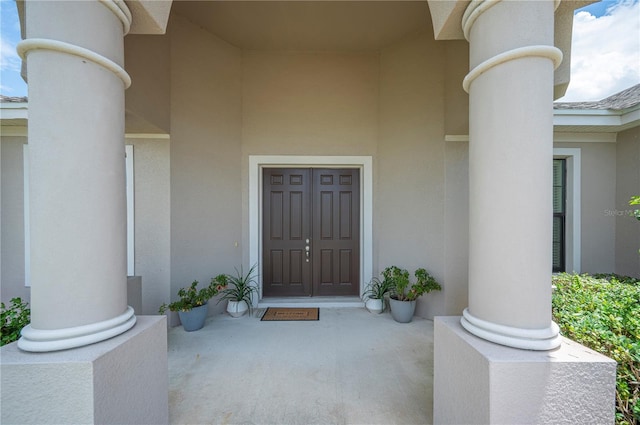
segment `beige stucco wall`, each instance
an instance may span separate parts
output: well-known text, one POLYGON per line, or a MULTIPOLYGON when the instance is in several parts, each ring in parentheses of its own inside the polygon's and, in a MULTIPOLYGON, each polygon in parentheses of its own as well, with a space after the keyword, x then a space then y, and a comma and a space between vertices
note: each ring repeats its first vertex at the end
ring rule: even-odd
POLYGON ((613 272, 615 267, 615 217, 607 212, 614 210, 616 205, 616 143, 554 143, 554 148, 576 148, 581 149, 581 272, 588 273, 602 273, 613 272))
POLYGON ((126 103, 126 124, 128 133, 166 133, 170 131, 170 102, 171 80, 170 73, 171 69, 170 42, 169 38, 165 36, 154 36, 128 35, 125 39, 125 59, 126 69, 132 80, 131 86, 125 91, 126 103))
MULTIPOLYGON (((173 298, 180 287, 187 286, 194 280, 207 285, 212 277, 220 273, 232 273, 242 260, 241 144, 241 100, 242 58, 241 51, 180 17, 175 15, 168 24, 171 41, 171 141, 170 145, 171 169, 171 294, 173 298)), ((224 307, 211 305, 210 312, 219 311, 224 307)))
POLYGON ((135 216, 135 274, 142 277, 142 311, 136 314, 157 314, 159 305, 169 299, 170 271, 170 167, 169 147, 170 143, 168 138, 158 139, 131 137, 126 140, 126 144, 133 145, 134 152, 135 216))
POLYGON ((451 315, 462 315, 462 311, 468 306, 468 285, 469 217, 468 213, 469 207, 468 197, 469 193, 469 155, 468 142, 456 142, 448 141, 445 146, 445 235, 444 246, 445 276, 446 287, 443 292, 444 296, 444 314, 451 315))
MULTIPOLYGON (((1 277, 2 287, 0 292, 1 300, 7 304, 13 297, 20 297, 24 300, 30 300, 30 290, 25 285, 24 207, 24 188, 23 147, 26 142, 26 136, 6 136, 2 135, 0 147, 1 167, 1 202, 0 206, 1 214, 1 277)), ((7 129, 3 128, 3 132, 7 129)))
POLYGON ((640 277, 640 255, 638 251, 640 247, 640 222, 629 215, 630 210, 640 208, 640 206, 629 206, 628 202, 631 196, 640 196, 640 127, 619 133, 617 137, 616 176, 616 210, 623 212, 616 214, 616 228, 615 271, 620 274, 640 277))
MULTIPOLYGON (((176 15, 169 25, 172 45, 171 178, 171 292, 195 279, 202 281, 248 260, 248 155, 345 155, 372 156, 374 160, 374 275, 387 265, 395 264, 412 269, 425 266, 442 281, 444 277, 444 146, 445 45, 434 42, 428 33, 411 37, 379 52, 326 52, 242 51, 176 15), (224 199, 221 205, 215 198, 224 199)), ((417 314, 427 314, 426 306, 424 302, 417 314)))
POLYGON ((469 95, 463 89, 462 82, 469 70, 469 44, 465 41, 447 41, 443 43, 445 50, 446 65, 445 78, 445 134, 450 135, 467 135, 469 132, 469 95))
POLYGON ((280 155, 372 155, 376 152, 378 101, 378 69, 379 55, 374 53, 292 52, 277 52, 245 51, 243 55, 242 124, 242 156, 261 154, 280 155))
MULTIPOLYGON (((380 64, 380 139, 374 180, 376 184, 374 203, 374 253, 380 270, 389 265, 397 265, 412 271, 423 266, 442 282, 444 275, 444 119, 444 45, 435 42, 429 33, 419 37, 409 39, 382 50, 380 64)), ((440 313, 442 293, 432 293, 420 300, 416 314, 430 316, 440 313)))

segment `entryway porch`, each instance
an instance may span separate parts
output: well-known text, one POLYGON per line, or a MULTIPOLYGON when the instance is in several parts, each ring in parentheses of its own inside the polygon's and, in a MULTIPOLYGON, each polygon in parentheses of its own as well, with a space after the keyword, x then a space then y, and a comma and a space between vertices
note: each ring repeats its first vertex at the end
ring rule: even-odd
POLYGON ((410 324, 399 324, 387 313, 372 315, 363 308, 334 308, 320 307, 320 321, 278 322, 260 322, 263 308, 255 309, 253 315, 235 319, 223 314, 210 317, 202 330, 187 333, 180 327, 171 328, 168 335, 169 387, 169 415, 172 424, 432 424, 433 364, 433 322, 416 316, 410 324))

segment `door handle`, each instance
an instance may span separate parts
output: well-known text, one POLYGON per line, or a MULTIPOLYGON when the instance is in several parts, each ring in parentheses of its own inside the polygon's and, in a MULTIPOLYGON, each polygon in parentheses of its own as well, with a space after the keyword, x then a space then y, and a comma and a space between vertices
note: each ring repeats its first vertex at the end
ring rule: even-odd
MULTIPOLYGON (((310 254, 310 245, 306 245, 305 247, 306 257, 306 262, 309 262, 310 254)), ((306 242, 309 243, 309 241, 307 238, 306 242)))

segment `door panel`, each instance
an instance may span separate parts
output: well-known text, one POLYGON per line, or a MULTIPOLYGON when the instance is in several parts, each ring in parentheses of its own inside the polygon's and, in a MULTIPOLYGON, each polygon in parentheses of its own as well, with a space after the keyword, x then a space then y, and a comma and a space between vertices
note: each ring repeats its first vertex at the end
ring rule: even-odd
POLYGON ((314 211, 312 225, 314 235, 319 235, 312 240, 314 272, 313 294, 318 296, 341 295, 359 295, 359 257, 360 239, 359 235, 360 199, 359 169, 313 169, 313 205, 314 211))
POLYGON ((264 169, 263 174, 264 191, 263 196, 263 296, 311 296, 311 263, 306 261, 306 239, 311 232, 310 223, 310 208, 311 204, 310 187, 310 169, 264 169))
POLYGON ((360 196, 359 169, 263 169, 263 296, 330 296, 359 294, 360 240, 360 196))

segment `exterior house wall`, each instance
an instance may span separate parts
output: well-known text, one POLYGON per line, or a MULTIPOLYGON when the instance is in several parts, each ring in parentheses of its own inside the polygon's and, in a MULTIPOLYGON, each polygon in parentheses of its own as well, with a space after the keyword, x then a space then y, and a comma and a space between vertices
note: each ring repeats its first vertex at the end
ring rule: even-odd
MULTIPOLYGON (((172 49, 171 220, 171 293, 193 280, 206 281, 216 273, 232 271, 232 267, 246 262, 248 254, 248 210, 248 155, 372 155, 374 159, 374 275, 388 265, 395 264, 412 269, 425 265, 440 281, 444 279, 444 81, 445 68, 444 44, 435 42, 429 34, 414 36, 378 52, 328 52, 242 51, 176 15, 169 25, 172 49)), ((437 311, 426 313, 426 304, 418 307, 418 314, 434 315, 437 311)), ((220 311, 221 307, 211 307, 210 313, 220 311)))
POLYGON ((469 142, 449 142, 445 144, 445 235, 444 247, 445 267, 445 278, 446 286, 443 291, 445 298, 444 305, 446 311, 442 314, 453 315, 462 315, 462 311, 468 306, 468 300, 469 224, 469 179, 469 142))
POLYGON ((29 288, 25 287, 24 226, 24 188, 23 147, 27 140, 26 136, 3 136, 0 144, 1 170, 1 203, 0 207, 1 213, 1 277, 2 287, 0 293, 2 302, 6 304, 14 297, 20 297, 24 300, 30 301, 29 288))
POLYGON ((171 88, 170 63, 171 59, 169 38, 164 36, 147 36, 130 34, 125 39, 125 60, 126 68, 132 80, 132 85, 125 91, 127 132, 132 133, 167 133, 170 129, 170 100, 171 88), (152 68, 153 72, 149 72, 152 68))
POLYGON ((142 277, 142 314, 157 314, 159 305, 169 299, 170 274, 170 180, 169 139, 133 138, 127 138, 126 143, 134 146, 135 220, 135 274, 142 277))
MULTIPOLYGON (((133 144, 135 161, 136 274, 142 276, 143 314, 155 314, 159 305, 175 296, 178 289, 196 280, 206 285, 217 273, 233 273, 235 267, 248 264, 249 251, 248 180, 249 155, 346 156, 373 156, 373 275, 378 275, 384 267, 394 264, 411 270, 425 266, 443 285, 443 290, 419 299, 417 315, 426 316, 460 314, 468 299, 468 142, 445 140, 445 136, 468 134, 468 96, 460 86, 468 68, 468 43, 463 41, 434 41, 431 33, 415 34, 375 52, 252 51, 239 49, 176 14, 171 19, 166 36, 134 36, 126 44, 134 58, 126 64, 138 84, 127 96, 127 132, 171 130, 171 137, 129 138, 126 144, 133 144), (159 53, 152 61, 143 61, 145 51, 159 53), (170 104, 170 113, 153 105, 170 104), (157 86, 171 91, 152 94, 157 86)), ((620 133, 617 143, 558 143, 554 146, 582 149, 582 272, 637 272, 638 259, 630 257, 640 242, 623 218, 607 215, 607 211, 627 209, 626 200, 639 185, 638 168, 638 129, 620 133)), ((26 138, 2 137, 2 300, 15 296, 29 297, 24 284, 24 256, 22 182, 22 146, 26 138)), ((210 314, 222 312, 223 304, 210 306, 210 314)))
POLYGON ((469 44, 467 41, 451 40, 446 42, 442 41, 437 42, 444 45, 446 62, 445 83, 445 135, 469 135, 469 97, 468 93, 464 91, 462 82, 469 70, 469 44))
POLYGON ((247 155, 375 155, 378 137, 377 121, 378 115, 378 75, 379 55, 375 53, 303 52, 276 51, 245 51, 243 55, 242 128, 242 154, 246 160, 247 155))
MULTIPOLYGON (((171 141, 170 145, 171 227, 171 282, 170 293, 173 298, 178 289, 198 280, 202 284, 208 284, 211 278, 220 273, 232 273, 242 262, 241 136, 241 99, 242 55, 240 50, 179 16, 173 16, 168 27, 171 39, 171 141)), ((210 305, 210 312, 222 311, 223 303, 210 305)))
MULTIPOLYGON (((430 33, 414 38, 410 38, 382 50, 380 66, 380 136, 377 165, 375 172, 374 223, 375 235, 374 255, 377 259, 380 272, 384 267, 394 264, 407 269, 412 273, 416 268, 425 267, 443 284, 444 272, 444 81, 445 62, 443 45, 434 41, 430 33)), ((416 314, 430 316, 444 313, 439 309, 443 295, 436 292, 422 298, 417 306, 416 314)))
POLYGON ((613 272, 615 268, 615 217, 607 212, 614 210, 616 205, 616 143, 590 143, 555 143, 554 148, 581 148, 581 273, 604 273, 613 272))
POLYGON ((640 128, 635 128, 619 133, 617 138, 616 177, 616 211, 623 211, 615 215, 616 227, 615 270, 618 274, 640 277, 640 255, 638 251, 640 247, 640 222, 632 218, 627 212, 640 206, 629 207, 628 202, 631 196, 640 196, 640 128))

